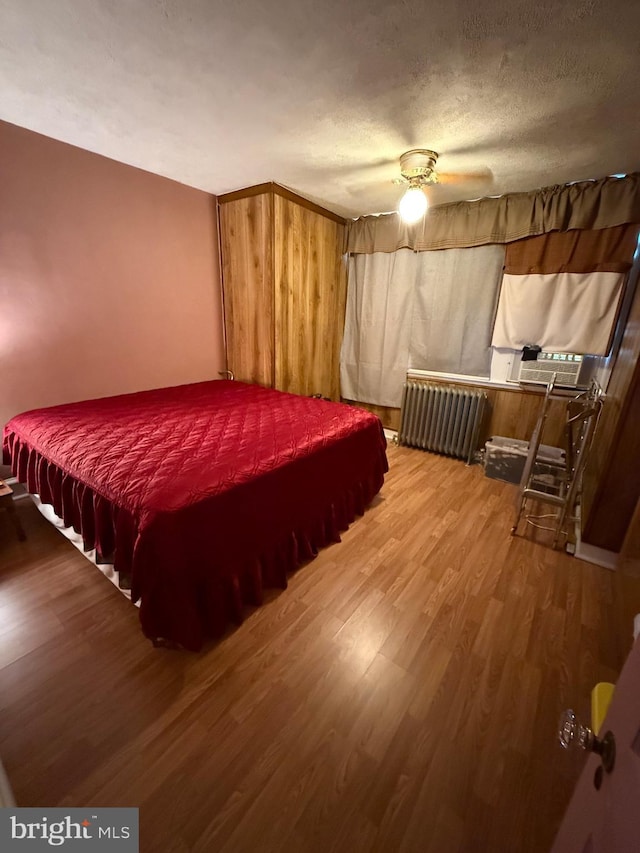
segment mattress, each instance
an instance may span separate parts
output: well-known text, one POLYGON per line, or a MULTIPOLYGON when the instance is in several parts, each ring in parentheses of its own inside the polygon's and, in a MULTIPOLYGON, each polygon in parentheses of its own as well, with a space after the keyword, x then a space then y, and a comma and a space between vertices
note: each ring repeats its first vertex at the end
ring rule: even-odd
POLYGON ((230 619, 241 622, 245 604, 260 604, 264 587, 286 587, 288 573, 338 536, 381 489, 387 465, 381 422, 372 414, 350 406, 280 392, 238 382, 218 380, 39 409, 16 416, 4 427, 3 456, 15 475, 82 536, 87 550, 92 548, 130 582, 132 599, 139 602, 143 632, 156 642, 170 642, 197 651, 208 636, 221 634, 230 619))

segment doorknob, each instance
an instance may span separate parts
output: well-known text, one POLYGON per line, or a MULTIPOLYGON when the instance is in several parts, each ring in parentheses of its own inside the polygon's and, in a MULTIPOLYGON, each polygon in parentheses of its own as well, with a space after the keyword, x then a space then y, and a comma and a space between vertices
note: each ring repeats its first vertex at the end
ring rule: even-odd
POLYGON ((577 747, 600 755, 604 769, 609 773, 614 769, 616 752, 615 738, 612 731, 607 731, 602 739, 598 738, 591 729, 579 722, 573 710, 567 708, 560 717, 558 732, 558 739, 561 746, 566 749, 572 747, 575 743, 577 747))

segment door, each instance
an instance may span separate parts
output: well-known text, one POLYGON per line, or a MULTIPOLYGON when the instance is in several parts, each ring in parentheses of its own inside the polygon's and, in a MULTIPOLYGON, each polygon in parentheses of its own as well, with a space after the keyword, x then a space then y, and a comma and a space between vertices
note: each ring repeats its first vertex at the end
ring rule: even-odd
POLYGON ((615 738, 615 761, 611 772, 603 771, 601 758, 593 752, 588 758, 552 848, 552 853, 640 853, 640 638, 635 644, 620 675, 609 710, 599 733, 602 738, 610 730, 615 738))

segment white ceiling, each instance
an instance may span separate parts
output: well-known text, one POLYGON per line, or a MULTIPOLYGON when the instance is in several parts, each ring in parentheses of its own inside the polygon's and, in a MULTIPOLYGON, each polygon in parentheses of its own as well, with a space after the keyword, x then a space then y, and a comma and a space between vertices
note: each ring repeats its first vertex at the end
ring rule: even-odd
POLYGON ((398 175, 397 157, 408 148, 425 147, 439 151, 441 172, 484 171, 485 178, 430 188, 431 203, 497 194, 640 169, 640 45, 640 4, 623 0, 390 0, 0 0, 0 118, 216 194, 272 179, 348 217, 394 209, 402 190, 390 182, 398 175))

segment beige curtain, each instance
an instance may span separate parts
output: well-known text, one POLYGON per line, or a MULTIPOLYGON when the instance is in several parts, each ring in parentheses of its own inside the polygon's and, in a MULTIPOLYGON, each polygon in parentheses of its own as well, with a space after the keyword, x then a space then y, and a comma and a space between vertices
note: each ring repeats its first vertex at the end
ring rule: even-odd
POLYGON ((505 247, 501 245, 488 245, 480 247, 416 253, 417 275, 410 343, 409 368, 446 373, 490 377, 491 337, 505 256, 505 247))
POLYGON ((623 291, 625 276, 631 266, 638 235, 637 225, 626 225, 608 229, 546 234, 509 244, 506 249, 505 268, 492 342, 492 346, 518 349, 526 345, 537 345, 546 350, 561 352, 607 355, 623 291))
POLYGON ((346 399, 398 408, 409 362, 409 350, 417 269, 417 254, 405 248, 394 253, 379 253, 368 255, 353 255, 349 257, 347 297, 344 334, 341 351, 341 396, 346 399))
POLYGON ((441 205, 431 208, 421 222, 411 226, 405 225, 397 214, 361 217, 347 224, 347 251, 353 253, 393 252, 401 248, 410 248, 418 251, 478 246, 493 243, 510 243, 526 237, 557 231, 576 229, 601 229, 640 221, 640 173, 634 173, 623 178, 606 177, 600 180, 555 186, 529 192, 508 194, 498 197, 441 205))
POLYGON ((345 327, 341 355, 341 392, 343 398, 392 407, 399 407, 407 368, 487 376, 489 372, 491 328, 504 261, 504 246, 493 245, 467 249, 418 253, 405 249, 392 253, 350 255, 345 327))

